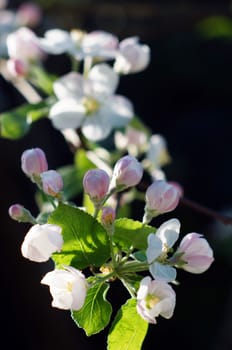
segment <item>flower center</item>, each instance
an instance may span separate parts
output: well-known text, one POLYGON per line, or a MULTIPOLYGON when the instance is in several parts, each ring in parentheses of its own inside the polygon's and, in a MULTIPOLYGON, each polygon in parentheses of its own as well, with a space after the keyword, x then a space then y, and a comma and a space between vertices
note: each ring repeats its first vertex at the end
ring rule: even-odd
POLYGON ((160 302, 160 300, 157 296, 152 294, 148 294, 146 297, 145 302, 146 300, 146 306, 148 309, 152 309, 156 304, 160 302))
POLYGON ((93 114, 98 110, 100 106, 99 102, 95 99, 91 97, 85 97, 83 100, 83 104, 86 110, 86 114, 88 115, 92 115, 93 114))
POLYGON ((67 290, 71 293, 73 288, 73 283, 71 282, 67 282, 67 287, 66 285, 67 290))

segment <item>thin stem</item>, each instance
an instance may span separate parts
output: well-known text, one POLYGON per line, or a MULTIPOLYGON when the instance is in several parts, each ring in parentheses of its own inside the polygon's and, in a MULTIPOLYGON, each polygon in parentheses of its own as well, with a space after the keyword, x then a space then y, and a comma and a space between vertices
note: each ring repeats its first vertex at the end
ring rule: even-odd
POLYGON ((133 299, 136 297, 135 293, 133 289, 129 283, 124 279, 120 277, 120 279, 122 283, 125 287, 133 299))
POLYGON ((180 203, 181 205, 186 206, 196 211, 206 215, 215 219, 221 222, 226 225, 232 225, 232 217, 226 216, 215 211, 211 209, 197 203, 189 199, 185 198, 181 198, 180 203))

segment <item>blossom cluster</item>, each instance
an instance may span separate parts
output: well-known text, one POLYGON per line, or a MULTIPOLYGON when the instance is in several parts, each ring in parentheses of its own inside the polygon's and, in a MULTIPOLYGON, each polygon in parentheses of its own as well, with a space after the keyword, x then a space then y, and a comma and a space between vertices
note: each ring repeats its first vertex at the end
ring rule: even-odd
MULTIPOLYGON (((168 319, 172 317, 176 302, 177 269, 197 274, 205 272, 214 260, 212 248, 202 234, 193 232, 186 234, 178 244, 181 224, 178 218, 171 218, 157 227, 152 226, 157 216, 174 211, 184 194, 182 185, 168 180, 163 168, 171 159, 164 136, 152 133, 136 114, 132 101, 117 92, 122 75, 139 73, 146 69, 150 61, 150 47, 140 43, 139 37, 131 37, 120 40, 113 34, 100 30, 87 33, 78 29, 68 31, 57 28, 50 29, 39 37, 26 22, 11 32, 5 38, 7 57, 2 60, 9 82, 21 81, 38 99, 21 112, 17 110, 25 124, 20 138, 33 122, 46 115, 53 127, 61 132, 74 154, 74 164, 59 170, 49 169, 47 159, 43 150, 37 147, 24 150, 21 159, 21 170, 36 185, 43 202, 36 217, 21 204, 14 204, 8 209, 11 219, 32 224, 21 245, 22 256, 30 260, 41 263, 52 259, 55 268, 42 278, 41 283, 49 286, 52 297, 52 307, 71 310, 74 321, 86 330, 86 334, 95 334, 107 326, 111 314, 106 297, 106 292, 116 279, 120 280, 130 295, 132 302, 136 301, 135 316, 144 322, 154 324, 159 315, 168 319), (47 56, 66 54, 71 63, 71 70, 63 76, 50 75, 42 65, 47 56), (140 200, 144 209, 141 221, 130 218, 135 200, 140 200), (110 316, 104 319, 97 316, 99 305, 110 316), (83 199, 80 204, 74 197, 81 194, 83 199), (93 316, 93 309, 97 315, 94 320, 88 318, 93 316), (85 324, 83 315, 89 320, 85 324), (41 89, 45 97, 39 95, 41 89)), ((10 121, 3 115, 2 134, 11 137, 3 127, 10 121)))

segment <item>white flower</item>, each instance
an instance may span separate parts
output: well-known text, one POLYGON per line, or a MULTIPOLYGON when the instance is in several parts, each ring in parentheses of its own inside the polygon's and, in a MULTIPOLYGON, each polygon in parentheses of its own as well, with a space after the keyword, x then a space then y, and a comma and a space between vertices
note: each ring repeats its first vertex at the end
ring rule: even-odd
POLYGON ((63 238, 61 234, 61 227, 51 224, 46 224, 42 225, 36 224, 31 228, 25 237, 23 242, 21 248, 22 255, 32 261, 39 262, 44 262, 48 260, 54 252, 58 252, 61 250, 63 243, 63 238))
POLYGON ((46 274, 40 283, 50 286, 50 292, 53 298, 52 306, 61 309, 65 309, 80 310, 84 304, 86 296, 87 288, 87 283, 83 274, 78 270, 70 266, 65 266, 65 270, 60 270, 56 269, 46 274))
POLYGON ((172 219, 162 224, 156 232, 156 234, 151 233, 148 237, 148 246, 146 252, 147 259, 149 266, 149 270, 151 274, 155 279, 164 281, 169 282, 176 280, 176 269, 166 263, 167 253, 177 240, 179 236, 180 226, 180 222, 176 219, 172 219))
POLYGON ((140 286, 137 295, 137 311, 144 319, 150 323, 156 323, 156 318, 160 315, 165 318, 168 319, 172 317, 174 311, 176 300, 176 296, 174 291, 171 286, 164 282, 159 281, 155 280, 151 280, 151 278, 147 276, 140 281, 140 286))
POLYGON ((75 43, 72 38, 69 32, 67 31, 55 28, 50 30, 46 31, 44 35, 44 38, 39 38, 38 41, 39 46, 47 53, 56 55, 68 52, 69 53, 75 52, 76 48, 75 43))
POLYGON ((130 101, 124 97, 119 95, 113 95, 118 85, 118 76, 109 65, 103 63, 94 66, 90 71, 87 78, 77 73, 72 72, 57 80, 54 84, 54 91, 56 96, 61 100, 54 104, 50 111, 49 117, 54 127, 60 130, 71 128, 75 129, 81 127, 83 133, 85 137, 92 141, 97 141, 102 140, 109 135, 113 128, 125 126, 133 116, 133 107, 130 101))
POLYGON ((56 55, 66 53, 70 54, 78 60, 81 60, 87 57, 87 56, 93 58, 93 57, 107 59, 113 59, 116 55, 116 51, 118 44, 118 39, 113 35, 107 32, 103 31, 94 31, 87 34, 79 30, 73 30, 70 32, 56 28, 46 31, 43 38, 39 38, 39 44, 42 49, 46 52, 50 54, 56 55))
POLYGON ((149 46, 139 44, 139 38, 135 37, 125 39, 119 43, 119 51, 115 61, 114 68, 116 72, 124 74, 135 73, 139 72, 145 69, 148 65, 150 61, 150 50, 149 46))

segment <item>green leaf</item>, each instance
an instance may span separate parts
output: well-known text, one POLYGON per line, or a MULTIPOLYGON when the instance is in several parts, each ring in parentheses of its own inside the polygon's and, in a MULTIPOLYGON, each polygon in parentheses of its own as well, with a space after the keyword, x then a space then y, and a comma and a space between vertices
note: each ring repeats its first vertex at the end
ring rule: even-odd
POLYGON ((117 314, 108 336, 108 350, 140 350, 148 329, 148 323, 144 320, 141 317, 137 312, 136 307, 136 299, 129 299, 126 304, 122 306, 122 307, 117 314))
POLYGON ((21 110, 16 110, 9 112, 2 113, 0 116, 1 126, 1 135, 2 137, 14 140, 21 138, 28 132, 30 125, 27 120, 26 114, 24 114, 23 109, 21 110))
POLYGON ((100 223, 87 213, 82 210, 67 205, 61 204, 51 215, 48 222, 60 226, 62 229, 62 233, 64 241, 64 244, 60 253, 55 253, 52 257, 56 265, 70 265, 79 269, 85 268, 91 265, 100 266, 107 261, 110 256, 110 249, 108 236, 104 228, 100 223))
POLYGON ((144 225, 144 224, 138 221, 133 221, 135 220, 124 218, 122 218, 115 221, 115 232, 113 238, 115 243, 119 245, 122 249, 128 249, 132 246, 138 249, 143 250, 147 248, 147 238, 150 233, 153 233, 157 230, 153 227, 148 225, 144 225))
POLYGON ((31 123, 36 121, 41 118, 47 115, 47 113, 52 102, 52 99, 49 99, 33 104, 24 104, 21 106, 9 111, 0 114, 1 136, 9 139, 16 140, 21 138, 29 131, 31 123))
POLYGON ((88 337, 99 332, 107 326, 110 320, 112 309, 111 304, 107 301, 105 297, 107 292, 109 288, 109 285, 105 283, 101 283, 95 285, 89 289, 86 298, 85 303, 81 310, 77 311, 72 311, 72 317, 75 322, 79 327, 84 329, 88 337))

